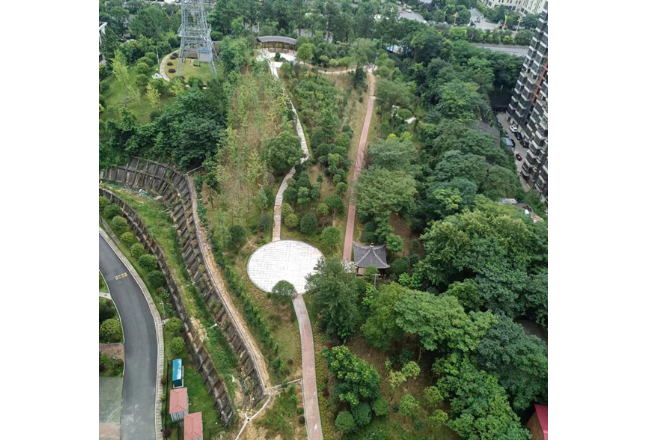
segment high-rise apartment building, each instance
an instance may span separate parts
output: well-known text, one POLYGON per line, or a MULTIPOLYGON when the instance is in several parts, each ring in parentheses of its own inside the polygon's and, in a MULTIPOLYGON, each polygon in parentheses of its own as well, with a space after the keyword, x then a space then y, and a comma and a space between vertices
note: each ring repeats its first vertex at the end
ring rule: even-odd
POLYGON ((547 9, 546 2, 547 4, 547 0, 523 0, 523 5, 520 11, 524 14, 537 14, 542 13, 543 9, 547 9))
POLYGON ((482 0, 484 5, 489 8, 494 8, 498 6, 501 6, 513 11, 519 12, 523 14, 538 14, 542 11, 547 0, 482 0))
POLYGON ((518 80, 514 90, 508 112, 510 116, 529 140, 529 147, 521 171, 521 177, 526 181, 530 188, 535 188, 542 194, 546 201, 548 196, 548 56, 548 23, 547 2, 546 2, 533 36, 518 80))
POLYGON ((483 0, 484 5, 490 8, 494 8, 498 6, 501 6, 513 11, 520 10, 522 9, 523 5, 527 0, 483 0))

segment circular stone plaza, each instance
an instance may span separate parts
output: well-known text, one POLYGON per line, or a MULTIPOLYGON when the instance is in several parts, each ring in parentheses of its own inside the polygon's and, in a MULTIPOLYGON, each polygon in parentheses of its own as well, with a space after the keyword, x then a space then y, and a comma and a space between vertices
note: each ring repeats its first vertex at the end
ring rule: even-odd
POLYGON ((313 272, 316 265, 322 254, 318 249, 306 243, 293 240, 281 240, 269 243, 256 250, 250 258, 247 267, 247 272, 252 282, 260 289, 265 292, 270 292, 277 282, 283 280, 290 282, 299 294, 305 293, 306 277, 313 272))

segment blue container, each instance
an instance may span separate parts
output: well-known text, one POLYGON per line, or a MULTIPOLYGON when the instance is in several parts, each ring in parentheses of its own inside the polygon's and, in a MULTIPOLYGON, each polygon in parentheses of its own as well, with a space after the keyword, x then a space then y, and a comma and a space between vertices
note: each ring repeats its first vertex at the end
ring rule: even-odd
POLYGON ((172 363, 172 382, 174 388, 181 387, 183 386, 183 374, 182 359, 175 359, 172 363))

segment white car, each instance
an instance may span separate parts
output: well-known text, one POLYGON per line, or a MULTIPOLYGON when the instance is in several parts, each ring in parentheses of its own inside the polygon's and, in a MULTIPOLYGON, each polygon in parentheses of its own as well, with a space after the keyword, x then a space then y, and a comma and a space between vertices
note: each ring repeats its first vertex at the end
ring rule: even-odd
POLYGON ((510 130, 515 133, 518 132, 518 126, 514 124, 513 124, 511 125, 510 126, 510 130))

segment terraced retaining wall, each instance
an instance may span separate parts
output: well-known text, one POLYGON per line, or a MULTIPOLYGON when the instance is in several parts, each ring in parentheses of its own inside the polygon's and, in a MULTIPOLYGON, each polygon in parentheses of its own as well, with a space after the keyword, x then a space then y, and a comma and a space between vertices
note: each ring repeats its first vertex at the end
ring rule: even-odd
MULTIPOLYGON (((238 356, 245 388, 250 392, 253 405, 257 404, 265 394, 265 388, 258 370, 257 362, 250 354, 247 342, 239 329, 232 320, 226 307, 223 307, 222 296, 210 273, 205 269, 204 258, 196 236, 196 222, 191 197, 191 189, 186 177, 170 165, 133 157, 128 165, 116 167, 103 171, 100 180, 108 182, 117 182, 133 189, 143 189, 153 197, 158 198, 164 203, 175 224, 187 269, 199 292, 203 295, 205 302, 233 350, 238 356)), ((154 240, 148 239, 148 233, 142 232, 145 238, 141 240, 146 246, 147 240, 151 242, 150 246, 159 247, 154 240)), ((187 327, 191 327, 190 321, 184 309, 184 316, 181 317, 187 327)), ((131 212, 135 210, 118 198, 121 202, 120 206, 126 205, 131 212)), ((104 192, 111 194, 113 198, 118 196, 102 188, 104 192)), ((181 302, 178 290, 177 299, 181 302)), ((136 213, 134 218, 139 219, 136 213)))

